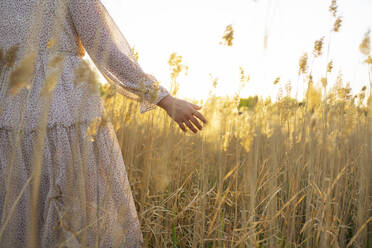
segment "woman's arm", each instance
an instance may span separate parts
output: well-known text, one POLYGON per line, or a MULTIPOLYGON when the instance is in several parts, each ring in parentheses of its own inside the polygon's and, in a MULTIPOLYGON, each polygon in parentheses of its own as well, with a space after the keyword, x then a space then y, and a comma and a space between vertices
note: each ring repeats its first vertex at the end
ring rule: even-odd
POLYGON ((133 56, 129 45, 117 26, 103 5, 99 0, 69 0, 69 9, 76 31, 79 36, 84 47, 99 70, 108 81, 121 87, 120 93, 129 97, 139 100, 141 103, 141 114, 154 108, 157 103, 170 93, 162 86, 157 84, 154 77, 144 72, 133 56))
POLYGON ((121 86, 121 93, 127 96, 141 101, 141 114, 153 108, 157 105, 165 110, 179 125, 182 130, 186 132, 185 125, 196 134, 197 130, 194 125, 201 131, 202 127, 196 117, 206 124, 207 122, 203 115, 197 111, 200 107, 184 100, 172 97, 166 89, 160 85, 156 84, 156 79, 152 76, 143 72, 143 71, 132 55, 130 47, 128 43, 110 16, 100 0, 69 0, 69 9, 77 32, 85 49, 103 75, 110 82, 121 86))

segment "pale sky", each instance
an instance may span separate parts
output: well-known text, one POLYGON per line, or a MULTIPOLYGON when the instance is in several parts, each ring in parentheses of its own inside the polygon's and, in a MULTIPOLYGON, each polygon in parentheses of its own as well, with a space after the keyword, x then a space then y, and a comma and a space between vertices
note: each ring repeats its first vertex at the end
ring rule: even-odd
MULTIPOLYGON (((242 66, 251 79, 242 93, 242 97, 256 94, 275 98, 279 89, 291 79, 294 96, 298 79, 298 59, 305 52, 312 53, 315 40, 325 36, 325 43, 329 38, 329 32, 332 28, 334 20, 328 10, 331 0, 165 0, 102 0, 128 41, 139 53, 139 62, 144 71, 154 75, 166 89, 170 87, 170 74, 168 60, 171 53, 175 52, 183 57, 183 63, 189 67, 188 75, 179 77, 180 89, 180 96, 192 99, 206 98, 212 86, 211 74, 219 79, 217 89, 217 95, 232 94, 238 89, 240 74, 239 66, 242 66), (231 23, 235 31, 232 47, 223 46, 219 44, 225 28, 231 23), (264 41, 265 27, 268 27, 268 49, 264 51, 264 41), (278 75, 282 78, 280 84, 273 86, 273 82, 278 75)), ((345 81, 349 80, 356 93, 364 85, 368 85, 368 73, 366 65, 361 64, 363 57, 359 51, 359 45, 366 31, 372 27, 372 0, 338 0, 338 13, 342 18, 342 25, 339 33, 333 33, 331 39, 330 58, 334 60, 334 69, 330 79, 330 84, 341 70, 345 81)), ((315 82, 324 75, 326 66, 326 48, 323 55, 313 63, 313 74, 315 82)), ((298 94, 303 95, 300 79, 298 94)))

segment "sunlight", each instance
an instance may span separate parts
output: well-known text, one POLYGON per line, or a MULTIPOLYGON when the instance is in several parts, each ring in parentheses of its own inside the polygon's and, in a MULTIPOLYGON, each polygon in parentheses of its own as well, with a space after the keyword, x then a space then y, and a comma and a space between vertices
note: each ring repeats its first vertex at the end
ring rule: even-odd
POLYGON ((0 247, 187 247, 369 247, 372 242, 372 118, 372 0, 99 0, 95 1, 65 0, 0 0, 0 247), (154 76, 174 97, 146 80, 144 73, 154 76), (110 14, 103 7, 100 1, 104 2, 110 14), (128 42, 122 37, 115 22, 128 42), (145 73, 139 69, 136 58, 145 73))
MULTIPOLYGON (((170 54, 174 52, 183 57, 184 64, 189 66, 188 75, 179 76, 180 96, 192 99, 206 99, 212 86, 211 77, 218 78, 217 95, 233 95, 239 87, 239 66, 243 67, 252 79, 243 91, 241 96, 257 95, 276 97, 278 90, 290 81, 293 89, 292 94, 303 95, 303 85, 297 74, 299 57, 306 52, 311 55, 315 41, 325 36, 325 42, 329 41, 329 33, 333 26, 333 20, 328 10, 330 1, 318 0, 314 1, 264 0, 257 1, 239 0, 229 2, 220 0, 187 1, 175 0, 153 1, 148 0, 126 1, 105 0, 103 2, 129 42, 139 53, 139 62, 145 71, 154 75, 168 89, 170 84, 168 60, 170 54), (219 44, 225 28, 229 24, 233 25, 235 33, 232 48, 219 44), (281 77, 280 84, 273 85, 274 79, 281 77), (267 50, 264 49, 264 39, 267 33, 267 50)), ((331 36, 331 48, 328 56, 326 48, 323 55, 311 66, 315 76, 314 81, 319 83, 321 76, 326 72, 327 56, 334 61, 334 69, 330 79, 335 79, 341 70, 345 82, 350 81, 356 91, 366 84, 368 77, 367 69, 361 64, 362 58, 358 50, 358 46, 362 39, 363 35, 372 24, 372 17, 369 13, 372 7, 372 3, 366 0, 350 1, 339 1, 339 15, 343 16, 340 32, 331 36)))

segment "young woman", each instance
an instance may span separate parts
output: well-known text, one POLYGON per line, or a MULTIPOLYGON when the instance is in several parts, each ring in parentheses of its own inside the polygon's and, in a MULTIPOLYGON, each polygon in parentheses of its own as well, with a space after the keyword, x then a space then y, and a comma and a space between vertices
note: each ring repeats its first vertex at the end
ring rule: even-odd
POLYGON ((199 111, 200 107, 186 101, 172 97, 164 87, 156 85, 156 79, 144 72, 134 58, 127 42, 99 0, 0 0, 0 47, 4 53, 0 58, 0 125, 0 247, 95 247, 140 247, 143 241, 139 223, 120 148, 111 123, 104 119, 104 109, 102 100, 94 85, 95 78, 84 74, 89 67, 84 67, 83 53, 86 51, 101 73, 111 84, 116 85, 120 93, 141 102, 141 114, 158 106, 164 109, 184 132, 187 127, 196 133, 207 121, 199 111), (93 141, 86 136, 91 123, 96 120, 101 120, 93 141), (32 68, 32 79, 28 81, 29 69, 32 68))

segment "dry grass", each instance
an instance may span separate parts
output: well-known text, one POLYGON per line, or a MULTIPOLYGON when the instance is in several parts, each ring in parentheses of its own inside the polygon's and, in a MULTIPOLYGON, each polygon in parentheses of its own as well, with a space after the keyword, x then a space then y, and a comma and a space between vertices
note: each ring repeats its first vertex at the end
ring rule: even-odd
POLYGON ((353 97, 344 93, 348 88, 335 88, 323 103, 318 97, 313 99, 316 89, 309 87, 308 99, 300 103, 286 97, 276 103, 260 99, 252 112, 248 110, 239 115, 236 110, 236 102, 232 99, 223 99, 212 96, 202 109, 211 123, 198 135, 184 135, 160 109, 145 115, 139 114, 135 103, 118 96, 111 98, 106 102, 116 106, 113 120, 122 149, 140 216, 147 247, 168 247, 172 245, 182 247, 338 247, 367 247, 367 238, 371 242, 371 228, 367 229, 371 214, 371 177, 372 125, 367 106, 354 103, 353 97))
MULTIPOLYGON (((241 104, 239 93, 233 98, 220 98, 212 94, 201 110, 210 122, 199 135, 184 134, 163 110, 157 109, 141 116, 137 102, 124 98, 106 85, 100 87, 107 111, 103 121, 95 119, 86 131, 93 137, 109 118, 115 129, 122 151, 144 235, 145 247, 349 247, 372 247, 371 209, 372 183, 372 98, 365 99, 370 93, 371 87, 365 87, 355 96, 350 94, 350 89, 339 76, 335 87, 329 88, 328 76, 332 71, 332 63, 330 59, 321 82, 314 83, 308 61, 323 55, 324 42, 323 37, 314 44, 314 53, 305 53, 299 60, 299 80, 308 85, 306 97, 300 102, 290 97, 291 84, 286 84, 287 94, 279 93, 276 103, 268 99, 252 98, 246 107, 238 108, 241 104)), ((27 186, 31 184, 33 204, 29 229, 31 247, 37 247, 35 239, 36 221, 35 212, 40 181, 42 153, 37 148, 34 157, 35 170, 20 190, 18 195, 7 194, 7 212, 12 214, 27 186)), ((27 57, 11 72, 10 88, 14 94, 24 88, 30 89, 30 67, 24 68, 23 63, 32 64, 31 57, 27 57)), ((188 67, 181 64, 183 58, 173 53, 169 61, 172 71, 172 93, 177 94, 177 76, 188 67)), ((60 72, 57 68, 50 73, 42 94, 49 102, 60 72)), ((0 71, 13 67, 16 48, 0 52, 0 71)), ((97 93, 97 76, 84 73, 90 69, 84 64, 76 72, 78 76, 92 82, 92 91, 97 93)), ((48 106, 44 106, 43 118, 36 141, 39 147, 45 138, 48 106)), ((366 57, 366 65, 371 68, 369 31, 359 48, 366 57)), ((341 27, 341 19, 337 15, 337 2, 333 0, 330 10, 336 21, 331 32, 338 32, 341 27)), ((228 26, 223 38, 228 46, 232 46, 233 32, 232 26, 228 26)), ((49 66, 56 68, 60 67, 65 58, 54 57, 49 66)), ((9 221, 8 216, 3 216, 0 240, 9 221)), ((241 67, 241 85, 250 80, 241 67)), ((7 180, 7 190, 11 184, 10 176, 7 180)), ((86 205, 83 201, 85 192, 81 192, 81 201, 86 205)), ((15 148, 19 145, 20 139, 15 140, 15 148)), ((11 162, 10 168, 15 164, 13 155, 11 162)), ((281 82, 279 76, 273 84, 281 82)), ((217 78, 214 84, 217 88, 217 78)))

